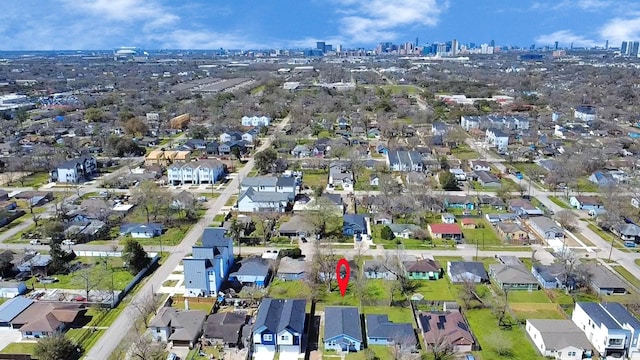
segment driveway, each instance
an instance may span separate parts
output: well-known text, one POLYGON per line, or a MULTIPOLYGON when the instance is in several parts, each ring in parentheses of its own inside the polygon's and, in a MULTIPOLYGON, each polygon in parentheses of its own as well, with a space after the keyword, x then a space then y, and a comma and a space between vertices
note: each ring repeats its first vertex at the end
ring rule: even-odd
POLYGON ((1 350, 8 346, 10 343, 17 342, 22 338, 19 330, 9 329, 4 329, 0 330, 0 350, 1 350))

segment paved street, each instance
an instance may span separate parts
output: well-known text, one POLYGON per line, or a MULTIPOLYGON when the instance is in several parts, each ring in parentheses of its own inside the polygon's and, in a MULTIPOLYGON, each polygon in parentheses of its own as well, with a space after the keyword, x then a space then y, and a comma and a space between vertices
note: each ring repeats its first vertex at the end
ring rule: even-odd
MULTIPOLYGON (((171 254, 144 284, 132 299, 132 303, 139 301, 161 287, 164 282, 184 257, 191 253, 191 249, 200 237, 205 227, 212 223, 213 219, 220 211, 231 196, 236 194, 240 179, 247 176, 254 166, 254 161, 252 157, 214 201, 197 224, 192 227, 180 244, 172 249, 171 254)), ((120 344, 132 326, 137 314, 134 306, 128 305, 110 327, 84 357, 88 360, 105 360, 120 344)), ((271 145, 275 135, 271 135, 255 152, 262 151, 271 145)), ((286 125, 289 121, 288 116, 277 125, 274 134, 278 134, 286 125)))

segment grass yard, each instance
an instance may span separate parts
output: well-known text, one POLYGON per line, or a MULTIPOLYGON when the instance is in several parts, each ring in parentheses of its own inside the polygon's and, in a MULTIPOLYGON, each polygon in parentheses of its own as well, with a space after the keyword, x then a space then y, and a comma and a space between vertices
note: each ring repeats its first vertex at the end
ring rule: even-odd
POLYGON ((588 177, 585 176, 577 180, 576 186, 576 190, 578 193, 583 192, 599 192, 600 190, 599 186, 593 182, 589 181, 588 177))
POLYGON ((549 200, 558 206, 564 209, 570 209, 572 208, 568 203, 556 196, 548 196, 549 200))
POLYGON ((0 353, 7 354, 31 354, 33 358, 36 346, 35 342, 15 342, 10 344, 0 351, 0 353))
POLYGON ((451 154, 460 160, 466 160, 477 159, 479 158, 479 154, 468 146, 464 145, 461 145, 456 148, 451 149, 451 154))
POLYGON ((31 187, 36 187, 36 188, 48 183, 50 178, 50 174, 46 172, 39 172, 37 173, 33 173, 22 178, 23 179, 13 181, 9 184, 10 186, 31 187))
POLYGON ((513 163, 508 166, 528 176, 530 176, 530 174, 534 172, 538 172, 542 174, 546 174, 547 170, 534 163, 526 163, 521 162, 517 163, 513 163))
POLYGON ((363 306, 362 309, 362 314, 384 314, 388 315, 390 321, 398 323, 414 323, 413 313, 409 307, 389 307, 363 306))
POLYGON ((386 91, 391 91, 392 94, 399 94, 403 93, 412 94, 416 94, 422 92, 422 89, 414 85, 380 85, 378 86, 386 91))
MULTIPOLYGON (((151 238, 139 238, 133 239, 138 242, 143 246, 175 246, 179 244, 183 239, 191 227, 190 225, 180 225, 182 226, 169 228, 166 232, 159 236, 151 238)), ((119 243, 120 245, 124 245, 126 241, 130 237, 121 237, 119 243)))
MULTIPOLYGON (((108 265, 99 264, 95 261, 99 258, 78 258, 72 261, 71 264, 79 263, 90 264, 93 277, 92 283, 99 283, 95 288, 107 289, 111 288, 112 273, 113 275, 113 285, 114 289, 122 289, 133 279, 133 275, 124 268, 121 258, 111 257, 106 259, 108 265)), ((68 274, 57 274, 51 275, 59 279, 54 284, 42 284, 37 282, 35 278, 32 278, 26 282, 27 287, 43 288, 76 289, 84 289, 85 283, 78 275, 76 271, 68 274)))
POLYGON ((303 180, 302 178, 303 185, 305 185, 312 189, 319 187, 326 188, 328 181, 328 172, 309 172, 305 171, 303 174, 303 180))
POLYGON ((637 278, 626 269, 622 266, 618 265, 619 266, 612 266, 613 269, 619 274, 627 281, 635 287, 640 289, 640 279, 637 278))
POLYGON ((544 358, 538 354, 529 341, 527 341, 525 332, 519 327, 515 326, 508 330, 503 330, 498 327, 497 319, 495 318, 490 309, 475 309, 468 310, 465 314, 474 335, 477 337, 482 349, 481 355, 483 359, 497 360, 502 359, 536 360, 544 358), (509 356, 502 355, 498 353, 497 348, 502 345, 507 346, 510 350, 509 356))
POLYGON ((547 295, 544 290, 531 291, 523 290, 512 290, 514 291, 509 291, 508 296, 509 303, 550 303, 551 301, 547 295))
POLYGON ((468 244, 478 244, 481 248, 481 250, 484 246, 499 245, 503 245, 503 243, 491 226, 486 220, 482 219, 476 219, 477 229, 462 229, 464 237, 464 242, 468 244))
POLYGON ((594 232, 599 236, 605 241, 609 243, 613 243, 614 247, 618 248, 619 249, 626 249, 620 240, 618 240, 616 236, 613 234, 607 231, 592 223, 591 223, 587 225, 587 227, 594 232))
POLYGON ((71 339, 82 348, 85 352, 93 346, 103 334, 106 330, 102 329, 84 328, 79 328, 75 329, 69 329, 66 334, 67 337, 71 339))
MULTIPOLYGON (((192 301, 188 301, 188 304, 189 310, 200 310, 206 313, 206 314, 210 314, 213 308, 214 303, 207 303, 203 302, 203 303, 192 301)), ((184 301, 180 301, 176 303, 175 303, 173 307, 177 308, 175 309, 185 310, 185 305, 184 301)))
POLYGON ((275 279, 269 286, 269 296, 275 298, 295 298, 306 297, 307 294, 310 294, 310 289, 306 282, 300 281, 284 281, 275 279))
POLYGON ((233 195, 226 201, 225 206, 235 206, 237 201, 238 197, 237 195, 233 195))
POLYGON ((459 287, 451 284, 448 279, 444 278, 445 279, 433 280, 417 280, 419 287, 415 292, 423 295, 426 300, 456 300, 459 296, 459 287))
POLYGON ((550 303, 544 304, 540 304, 523 303, 519 304, 515 304, 510 306, 512 311, 513 311, 521 322, 527 319, 565 319, 567 318, 563 311, 559 307, 559 305, 550 303))

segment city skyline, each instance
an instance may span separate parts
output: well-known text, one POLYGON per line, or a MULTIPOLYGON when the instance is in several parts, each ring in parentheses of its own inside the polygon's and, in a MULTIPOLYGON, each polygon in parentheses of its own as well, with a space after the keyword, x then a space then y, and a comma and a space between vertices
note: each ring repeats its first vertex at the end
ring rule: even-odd
POLYGON ((275 0, 271 2, 243 1, 220 4, 202 0, 186 2, 163 0, 52 0, 44 3, 37 0, 25 0, 20 2, 5 2, 0 7, 0 50, 55 50, 74 49, 83 50, 116 48, 120 46, 134 46, 147 49, 219 49, 315 48, 317 40, 345 48, 373 48, 380 42, 403 43, 419 39, 420 44, 457 40, 459 44, 495 42, 497 46, 554 47, 557 40, 560 47, 604 47, 607 39, 610 47, 620 47, 623 41, 640 41, 640 3, 636 1, 591 0, 521 1, 515 3, 492 0, 479 2, 470 0, 314 0, 307 1, 275 0))

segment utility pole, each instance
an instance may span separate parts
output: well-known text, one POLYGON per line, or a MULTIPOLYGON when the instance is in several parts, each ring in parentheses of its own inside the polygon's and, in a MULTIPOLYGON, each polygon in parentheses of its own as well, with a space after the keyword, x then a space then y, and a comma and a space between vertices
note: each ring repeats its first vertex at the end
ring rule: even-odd
POLYGON ((611 244, 610 249, 610 250, 608 258, 608 262, 610 262, 611 261, 612 253, 614 245, 615 238, 612 236, 611 244))

